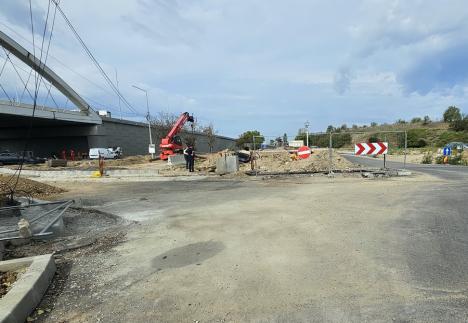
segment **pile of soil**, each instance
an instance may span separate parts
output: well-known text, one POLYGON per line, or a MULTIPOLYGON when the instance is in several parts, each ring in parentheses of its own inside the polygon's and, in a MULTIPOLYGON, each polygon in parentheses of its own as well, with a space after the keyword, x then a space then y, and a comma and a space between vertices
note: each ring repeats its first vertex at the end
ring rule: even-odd
MULTIPOLYGON (((289 152, 284 150, 276 150, 274 151, 264 151, 256 152, 255 169, 260 171, 269 172, 296 172, 301 171, 314 172, 329 171, 329 150, 314 150, 309 158, 305 159, 300 159, 294 160, 289 152)), ((333 169, 347 170, 354 167, 354 165, 336 153, 333 153, 332 164, 333 169)), ((241 170, 246 171, 251 169, 250 164, 241 164, 241 170)))
MULTIPOLYGON (((28 179, 20 177, 16 188, 17 195, 23 195, 35 198, 39 198, 42 199, 49 196, 65 192, 63 189, 42 183, 38 182, 28 179)), ((16 182, 16 177, 12 178, 11 175, 6 176, 4 175, 0 175, 0 196, 4 196, 10 194, 11 189, 13 188, 16 182)))
MULTIPOLYGON (((311 156, 306 159, 300 159, 294 160, 293 155, 287 151, 282 149, 277 150, 257 151, 254 154, 255 159, 254 166, 256 170, 264 172, 302 172, 300 171, 314 172, 329 171, 329 153, 327 149, 319 150, 314 150, 311 156)), ((195 167, 196 173, 202 173, 206 174, 215 172, 217 159, 225 155, 235 155, 234 151, 225 151, 211 154, 199 155, 195 162, 195 167)), ((334 151, 332 161, 334 170, 347 170, 356 166, 335 152, 334 151)), ((161 174, 168 175, 184 175, 188 174, 183 165, 178 166, 172 166, 160 171, 161 174)), ((247 171, 251 171, 251 163, 240 163, 240 171, 237 175, 242 176, 247 171)))
POLYGON ((0 298, 2 298, 11 288, 13 284, 17 279, 18 275, 18 273, 13 271, 10 271, 6 272, 0 272, 0 298))

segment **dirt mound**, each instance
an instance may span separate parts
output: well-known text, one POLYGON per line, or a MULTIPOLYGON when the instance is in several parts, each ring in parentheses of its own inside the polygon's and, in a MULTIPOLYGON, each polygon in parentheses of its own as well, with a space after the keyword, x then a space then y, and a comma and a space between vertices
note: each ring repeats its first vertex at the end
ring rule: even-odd
MULTIPOLYGON (((317 172, 329 170, 329 153, 327 149, 322 150, 314 150, 311 156, 306 159, 300 159, 294 160, 293 154, 285 150, 280 150, 258 151, 254 153, 255 158, 254 165, 256 170, 267 172, 280 172, 303 171, 317 172)), ((214 172, 216 169, 216 160, 225 154, 232 155, 235 153, 231 151, 223 151, 218 153, 202 155, 196 163, 195 167, 197 171, 206 172, 214 172)), ((353 167, 353 164, 334 152, 332 161, 333 165, 333 169, 348 169, 353 167)), ((243 172, 251 170, 251 163, 240 163, 240 171, 243 172)))
MULTIPOLYGON (((18 195, 23 195, 41 199, 47 197, 51 195, 58 194, 66 191, 63 189, 35 181, 20 177, 18 183, 16 187, 16 191, 18 195)), ((0 175, 0 196, 10 194, 11 189, 15 186, 16 180, 16 175, 15 177, 0 175)))
MULTIPOLYGON (((310 158, 294 160, 294 155, 284 150, 277 150, 275 151, 263 151, 255 153, 256 159, 254 163, 256 170, 268 172, 296 172, 300 171, 317 172, 329 170, 329 154, 328 150, 314 150, 310 158)), ((353 164, 336 153, 333 153, 332 164, 333 169, 345 169, 352 168, 353 164)), ((246 171, 251 169, 250 164, 241 164, 241 170, 246 171)))

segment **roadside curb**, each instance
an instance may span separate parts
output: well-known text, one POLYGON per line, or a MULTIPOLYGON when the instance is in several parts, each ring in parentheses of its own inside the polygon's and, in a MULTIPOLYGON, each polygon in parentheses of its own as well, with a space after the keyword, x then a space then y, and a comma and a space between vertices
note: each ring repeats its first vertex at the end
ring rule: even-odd
MULTIPOLYGON (((61 170, 57 171, 39 170, 22 170, 21 174, 27 177, 34 177, 49 178, 51 179, 59 177, 71 178, 82 177, 90 177, 97 171, 73 170, 61 170)), ((143 170, 141 169, 117 169, 113 170, 109 170, 105 171, 105 175, 112 176, 122 177, 145 176, 161 176, 158 170, 148 169, 143 170)), ((0 168, 0 174, 14 174, 15 170, 8 168, 0 168)))
POLYGON ((28 316, 36 307, 40 302, 50 283, 51 282, 56 270, 55 262, 52 254, 16 259, 0 262, 0 271, 6 271, 17 270, 26 266, 26 270, 13 285, 12 289, 0 300, 0 322, 24 322, 28 316))

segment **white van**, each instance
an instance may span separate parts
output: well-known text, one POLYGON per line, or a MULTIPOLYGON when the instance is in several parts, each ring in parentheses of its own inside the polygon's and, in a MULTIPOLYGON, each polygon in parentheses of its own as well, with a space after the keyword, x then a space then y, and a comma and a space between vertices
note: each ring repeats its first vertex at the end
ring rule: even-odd
POLYGON ((99 159, 99 156, 101 156, 105 159, 114 159, 119 158, 119 154, 112 149, 108 148, 91 148, 89 151, 89 158, 92 159, 99 159))

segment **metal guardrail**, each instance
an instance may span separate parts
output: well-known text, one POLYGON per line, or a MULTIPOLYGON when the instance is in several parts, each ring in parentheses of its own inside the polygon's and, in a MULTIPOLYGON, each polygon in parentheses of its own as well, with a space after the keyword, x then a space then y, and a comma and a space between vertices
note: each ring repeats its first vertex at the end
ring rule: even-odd
MULTIPOLYGON (((63 215, 66 211, 74 202, 74 200, 64 200, 66 201, 42 202, 33 204, 4 207, 0 208, 0 213, 3 211, 9 211, 17 209, 25 209, 38 206, 55 205, 59 205, 38 215, 29 221, 28 220, 29 224, 33 224, 47 216, 55 212, 59 212, 52 219, 47 222, 40 232, 35 234, 31 235, 32 238, 37 238, 53 234, 53 232, 48 232, 51 226, 55 224, 63 215)), ((25 237, 18 235, 16 236, 0 237, 0 241, 4 241, 20 239, 24 239, 25 237)), ((19 227, 18 228, 0 231, 0 235, 10 234, 14 233, 19 232, 19 227)))

